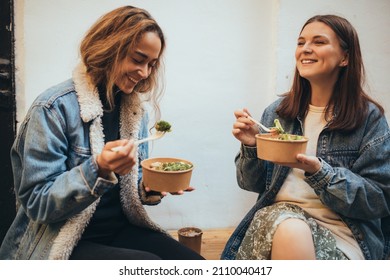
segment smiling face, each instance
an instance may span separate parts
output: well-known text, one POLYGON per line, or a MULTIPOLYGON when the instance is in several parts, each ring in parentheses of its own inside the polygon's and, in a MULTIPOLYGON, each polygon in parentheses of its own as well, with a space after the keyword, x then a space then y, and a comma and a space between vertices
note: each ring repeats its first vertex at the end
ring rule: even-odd
POLYGON ((334 85, 337 79, 341 67, 345 67, 348 63, 348 59, 346 52, 342 50, 337 36, 333 30, 327 25, 321 22, 313 22, 306 25, 299 36, 295 54, 296 62, 296 66, 300 75, 305 78, 311 83, 325 83, 334 85))
POLYGON ((161 41, 159 37, 156 33, 152 32, 145 32, 142 36, 137 44, 133 50, 130 50, 126 57, 120 62, 119 68, 119 73, 118 77, 115 82, 116 86, 122 91, 126 94, 131 94, 134 90, 135 86, 141 81, 147 79, 151 73, 153 68, 158 60, 161 50, 161 41))

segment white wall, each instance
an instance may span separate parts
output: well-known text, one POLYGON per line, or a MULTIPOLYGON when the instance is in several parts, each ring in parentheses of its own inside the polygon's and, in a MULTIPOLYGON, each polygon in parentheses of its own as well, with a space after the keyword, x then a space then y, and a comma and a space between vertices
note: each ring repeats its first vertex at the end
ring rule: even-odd
POLYGON ((299 30, 307 18, 318 13, 334 13, 347 17, 359 32, 371 90, 386 108, 390 111, 389 84, 386 80, 390 66, 389 44, 390 36, 388 32, 390 5, 386 0, 335 0, 325 1, 281 0, 277 1, 265 0, 163 0, 134 1, 92 0, 36 0, 30 1, 16 0, 16 30, 17 96, 18 120, 22 119, 34 98, 47 87, 68 78, 78 58, 78 44, 87 28, 102 14, 117 7, 129 4, 147 9, 161 25, 167 37, 167 51, 165 59, 167 87, 162 104, 162 118, 173 124, 173 131, 152 145, 151 156, 169 156, 180 157, 193 161, 196 167, 193 173, 192 184, 197 191, 180 196, 167 196, 159 206, 147 208, 152 217, 163 226, 169 229, 192 225, 204 228, 213 228, 235 226, 255 201, 257 195, 240 190, 237 186, 233 159, 240 145, 232 136, 231 130, 234 119, 233 113, 235 109, 246 107, 258 118, 264 108, 278 95, 289 88, 294 65, 293 55, 299 30))
POLYGON ((303 0, 279 0, 280 4, 278 19, 279 30, 278 35, 278 51, 277 92, 282 92, 288 89, 293 75, 294 56, 296 37, 305 21, 312 16, 316 14, 335 14, 347 18, 352 24, 358 32, 365 66, 367 83, 367 91, 379 101, 387 109, 386 116, 390 120, 390 99, 389 92, 390 86, 388 81, 390 62, 390 34, 388 30, 390 23, 390 0, 339 0, 324 1, 318 0, 313 1, 303 0))

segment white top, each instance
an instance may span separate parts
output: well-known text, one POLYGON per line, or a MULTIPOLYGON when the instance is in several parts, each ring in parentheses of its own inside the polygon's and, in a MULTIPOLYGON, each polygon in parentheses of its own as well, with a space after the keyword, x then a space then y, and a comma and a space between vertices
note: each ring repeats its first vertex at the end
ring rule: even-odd
MULTIPOLYGON (((286 202, 297 205, 304 209, 307 213, 315 219, 317 223, 329 229, 333 234, 336 240, 337 247, 350 259, 365 259, 358 244, 349 228, 347 227, 336 213, 322 203, 314 191, 304 180, 304 170, 293 168, 286 179, 276 197, 276 202, 286 202)), ((309 110, 304 122, 304 135, 309 139, 307 147, 306 154, 316 156, 316 149, 319 135, 326 124, 324 107, 316 107, 309 104, 309 110)))

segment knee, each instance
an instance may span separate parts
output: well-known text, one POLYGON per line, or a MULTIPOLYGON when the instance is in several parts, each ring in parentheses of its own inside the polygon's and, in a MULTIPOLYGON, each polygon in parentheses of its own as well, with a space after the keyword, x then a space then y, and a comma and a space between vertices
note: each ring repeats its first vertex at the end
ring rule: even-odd
POLYGON ((293 218, 290 218, 280 223, 275 232, 272 243, 271 256, 272 259, 316 259, 314 245, 310 227, 302 220, 293 218))
POLYGON ((285 220, 279 224, 275 232, 274 236, 285 239, 289 240, 304 239, 310 238, 311 240, 311 231, 308 225, 302 220, 294 218, 290 218, 290 219, 285 220))

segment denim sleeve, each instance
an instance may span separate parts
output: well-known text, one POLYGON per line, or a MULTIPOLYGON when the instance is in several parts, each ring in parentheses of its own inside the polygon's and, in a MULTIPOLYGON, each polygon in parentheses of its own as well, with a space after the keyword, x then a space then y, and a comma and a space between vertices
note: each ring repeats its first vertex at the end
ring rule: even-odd
MULTIPOLYGON (((265 161, 258 159, 257 155, 257 151, 256 147, 249 147, 241 144, 240 152, 235 156, 236 174, 237 182, 240 188, 250 191, 255 192, 261 195, 265 191, 267 182, 267 175, 273 174, 271 172, 267 172, 267 167, 265 161)), ((265 109, 262 115, 261 120, 262 123, 268 126, 273 126, 273 121, 276 117, 275 110, 279 101, 279 100, 265 109)))
POLYGON ((323 203, 335 211, 342 214, 346 217, 360 219, 373 219, 385 217, 390 215, 390 133, 387 123, 383 117, 380 121, 370 126, 363 140, 359 156, 350 169, 342 167, 333 167, 322 159, 322 168, 316 173, 305 178, 306 182, 311 185, 323 203))
POLYGON ((236 172, 237 182, 240 188, 250 191, 255 192, 260 194, 264 191, 265 187, 265 176, 260 175, 265 173, 264 168, 260 161, 257 157, 257 149, 254 147, 249 147, 242 144, 240 150, 235 158, 236 172))
POLYGON ((31 111, 26 122, 20 127, 20 131, 11 151, 12 165, 14 174, 15 188, 17 198, 24 210, 31 219, 43 223, 52 223, 64 220, 80 212, 87 207, 108 189, 114 186, 116 182, 98 178, 98 169, 95 161, 89 150, 81 147, 72 147, 65 132, 66 122, 53 108, 42 106, 35 106, 31 111), (71 149, 77 149, 77 158, 72 159, 80 163, 71 168, 69 164, 71 149))

